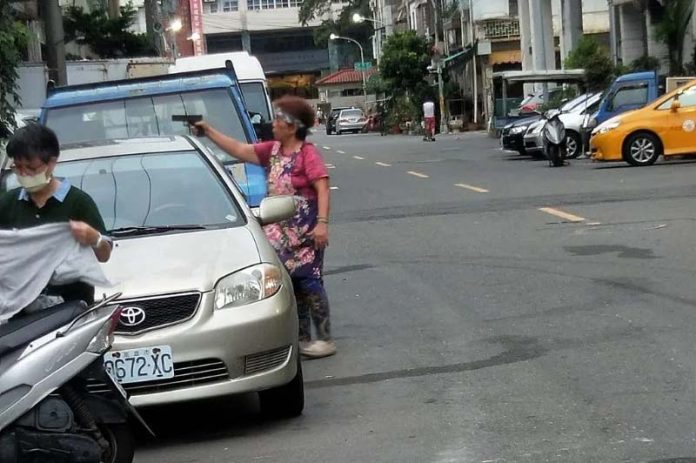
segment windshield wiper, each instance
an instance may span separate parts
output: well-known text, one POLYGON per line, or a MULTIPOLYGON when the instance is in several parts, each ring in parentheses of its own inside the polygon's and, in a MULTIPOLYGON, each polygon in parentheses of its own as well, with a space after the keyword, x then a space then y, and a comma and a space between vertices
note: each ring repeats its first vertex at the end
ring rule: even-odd
POLYGON ((110 230, 109 234, 115 237, 144 235, 151 234, 163 233, 171 231, 202 230, 207 229, 207 227, 200 225, 174 225, 170 226, 136 226, 126 227, 110 230))

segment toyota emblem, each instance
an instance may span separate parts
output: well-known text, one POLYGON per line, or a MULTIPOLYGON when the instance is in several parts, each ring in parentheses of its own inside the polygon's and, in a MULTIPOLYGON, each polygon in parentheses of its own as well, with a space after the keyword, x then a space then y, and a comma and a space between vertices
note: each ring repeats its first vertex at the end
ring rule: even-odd
POLYGON ((138 307, 130 306, 132 307, 126 307, 122 309, 120 317, 120 323, 127 327, 132 327, 137 326, 144 322, 146 318, 146 313, 142 308, 138 307))

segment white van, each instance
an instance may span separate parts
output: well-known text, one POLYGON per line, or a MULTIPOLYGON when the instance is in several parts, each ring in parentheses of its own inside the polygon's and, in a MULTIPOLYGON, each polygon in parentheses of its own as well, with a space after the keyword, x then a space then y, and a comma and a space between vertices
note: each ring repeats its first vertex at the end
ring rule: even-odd
POLYGON ((262 67, 258 59, 247 52, 243 51, 185 57, 176 59, 175 64, 169 68, 169 74, 212 69, 224 68, 227 60, 231 61, 237 76, 246 107, 249 112, 253 122, 272 122, 273 111, 268 91, 266 78, 262 67), (260 116, 261 121, 257 120, 260 116))

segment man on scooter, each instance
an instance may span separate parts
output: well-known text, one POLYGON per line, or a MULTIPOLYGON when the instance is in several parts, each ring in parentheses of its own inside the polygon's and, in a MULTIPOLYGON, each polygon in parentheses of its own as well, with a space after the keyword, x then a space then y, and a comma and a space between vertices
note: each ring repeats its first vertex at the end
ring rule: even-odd
MULTIPOLYGON (((6 147, 7 154, 13 161, 12 167, 21 186, 0 195, 0 229, 23 229, 51 223, 69 222, 72 236, 83 246, 91 246, 96 257, 101 262, 108 262, 112 249, 111 240, 105 236, 106 231, 104 222, 96 205, 88 194, 72 185, 65 179, 55 178, 53 174, 59 155, 59 143, 55 134, 51 129, 37 124, 30 124, 17 130, 10 139, 6 147)), ((71 284, 47 288, 47 294, 62 297, 65 301, 82 300, 90 304, 94 301, 94 287, 81 282, 71 284)))

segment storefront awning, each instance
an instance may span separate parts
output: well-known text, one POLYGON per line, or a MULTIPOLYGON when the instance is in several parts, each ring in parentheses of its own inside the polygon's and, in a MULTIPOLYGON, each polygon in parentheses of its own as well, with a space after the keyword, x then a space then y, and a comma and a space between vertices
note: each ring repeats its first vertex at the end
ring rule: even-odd
POLYGON ((505 50, 503 51, 494 51, 489 55, 488 59, 490 65, 502 64, 507 63, 522 63, 521 50, 505 50))
POLYGON ((474 44, 457 53, 450 55, 443 59, 442 63, 445 68, 450 69, 455 67, 464 65, 471 60, 477 48, 477 41, 474 44))

